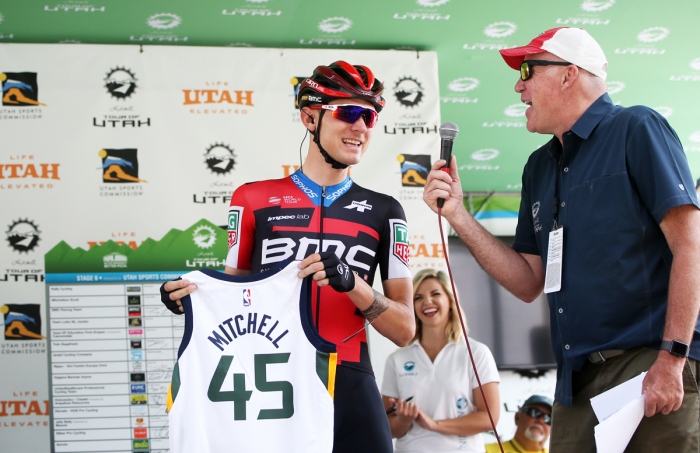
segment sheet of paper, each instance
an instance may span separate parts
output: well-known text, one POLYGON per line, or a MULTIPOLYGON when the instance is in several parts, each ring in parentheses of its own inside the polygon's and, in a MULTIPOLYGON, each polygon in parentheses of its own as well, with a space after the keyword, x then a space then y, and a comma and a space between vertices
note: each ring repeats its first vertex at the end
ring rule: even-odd
POLYGON ((604 421, 595 427, 596 449, 597 453, 623 453, 631 438, 635 432, 644 415, 645 396, 641 395, 610 416, 604 421))
POLYGON ((642 382, 647 372, 643 372, 638 376, 603 393, 591 399, 591 404, 599 422, 603 422, 609 417, 631 402, 638 399, 642 394, 642 382))

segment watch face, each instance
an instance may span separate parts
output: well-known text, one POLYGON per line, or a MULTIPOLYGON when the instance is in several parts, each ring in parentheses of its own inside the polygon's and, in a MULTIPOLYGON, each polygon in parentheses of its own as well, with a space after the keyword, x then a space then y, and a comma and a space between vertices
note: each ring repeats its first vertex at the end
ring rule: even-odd
POLYGON ((688 356, 689 346, 686 344, 675 340, 671 342, 671 346, 669 352, 670 352, 675 355, 680 357, 684 357, 684 358, 688 356))

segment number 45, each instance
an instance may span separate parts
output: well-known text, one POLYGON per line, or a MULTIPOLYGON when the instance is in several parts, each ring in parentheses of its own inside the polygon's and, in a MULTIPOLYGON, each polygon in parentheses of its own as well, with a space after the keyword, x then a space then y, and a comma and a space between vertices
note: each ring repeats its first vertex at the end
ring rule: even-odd
MULTIPOLYGON (((287 381, 267 382, 267 364, 287 363, 291 353, 277 353, 273 354, 255 354, 254 359, 255 387, 261 392, 282 392, 282 409, 260 409, 257 420, 270 419, 283 419, 292 417, 294 413, 293 398, 293 388, 291 383, 287 381)), ((220 360, 210 382, 207 394, 210 401, 215 402, 234 401, 234 420, 246 420, 246 404, 250 399, 253 392, 246 389, 245 374, 239 373, 233 373, 233 391, 221 391, 222 385, 233 361, 233 356, 223 355, 220 360)))

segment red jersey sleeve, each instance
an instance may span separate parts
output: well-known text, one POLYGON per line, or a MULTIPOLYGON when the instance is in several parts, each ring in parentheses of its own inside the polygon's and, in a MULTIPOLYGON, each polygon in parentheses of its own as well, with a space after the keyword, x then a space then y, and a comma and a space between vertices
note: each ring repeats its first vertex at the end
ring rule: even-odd
POLYGON ((252 258, 255 236, 255 219, 253 208, 249 203, 247 193, 249 188, 247 183, 238 187, 234 192, 232 196, 228 216, 228 252, 226 261, 226 265, 233 268, 245 270, 250 270, 252 267, 252 258))

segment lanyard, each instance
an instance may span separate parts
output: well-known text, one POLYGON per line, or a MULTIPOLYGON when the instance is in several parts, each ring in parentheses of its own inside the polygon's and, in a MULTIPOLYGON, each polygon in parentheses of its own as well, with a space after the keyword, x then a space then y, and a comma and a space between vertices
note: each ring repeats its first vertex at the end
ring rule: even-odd
POLYGON ((563 150, 558 154, 555 176, 555 181, 554 194, 552 202, 552 207, 553 219, 554 221, 552 230, 556 230, 558 227, 559 201, 558 196, 560 192, 560 175, 563 162, 563 150))

